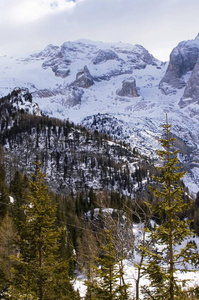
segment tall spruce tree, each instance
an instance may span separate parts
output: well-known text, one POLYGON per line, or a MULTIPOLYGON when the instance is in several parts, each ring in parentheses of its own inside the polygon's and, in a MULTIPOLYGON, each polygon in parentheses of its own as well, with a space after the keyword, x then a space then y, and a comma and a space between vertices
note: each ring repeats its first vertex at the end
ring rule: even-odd
POLYGON ((2 221, 8 211, 8 206, 10 202, 9 196, 9 192, 6 180, 6 173, 5 168, 4 155, 2 147, 0 145, 0 222, 2 221))
POLYGON ((11 217, 7 214, 6 215, 1 223, 0 228, 0 299, 1 297, 5 299, 5 294, 6 292, 9 287, 11 279, 11 274, 12 262, 11 255, 14 255, 16 252, 16 246, 15 242, 16 238, 16 231, 11 217))
POLYGON ((28 189, 28 179, 26 175, 23 175, 18 171, 17 170, 13 178, 10 183, 10 192, 13 197, 14 197, 14 201, 12 207, 12 216, 15 224, 18 231, 19 232, 21 223, 24 219, 25 218, 24 214, 24 210, 22 208, 22 204, 23 206, 26 202, 27 193, 28 189))
POLYGON ((164 150, 158 150, 157 152, 163 163, 159 169, 161 173, 160 177, 155 177, 157 184, 150 187, 155 197, 155 202, 148 205, 155 215, 160 217, 160 224, 148 230, 148 237, 150 241, 154 242, 154 247, 148 247, 146 246, 141 249, 145 252, 146 263, 145 266, 145 272, 150 282, 149 286, 144 286, 143 290, 147 296, 146 299, 166 299, 171 300, 184 299, 180 283, 177 279, 176 272, 180 269, 182 271, 186 271, 186 264, 192 262, 196 262, 197 257, 194 243, 190 243, 190 240, 192 233, 190 229, 190 220, 181 217, 184 210, 188 208, 192 203, 185 203, 182 196, 183 192, 181 188, 180 182, 185 173, 180 168, 177 156, 178 150, 174 151, 172 143, 176 139, 171 136, 171 127, 166 117, 166 124, 162 126, 166 137, 159 140, 164 150), (190 255, 190 250, 191 249, 192 255, 190 255), (186 244, 183 243, 187 240, 186 244))
POLYGON ((100 256, 96 258, 97 263, 97 267, 95 269, 96 276, 94 281, 93 279, 92 288, 90 285, 89 287, 94 293, 93 297, 89 299, 113 300, 129 300, 129 294, 128 290, 129 286, 124 282, 124 274, 123 263, 122 259, 117 256, 116 245, 115 247, 113 229, 108 223, 108 228, 104 230, 104 239, 102 244, 100 248, 101 252, 100 256))
POLYGON ((105 299, 112 300, 117 299, 118 288, 118 284, 117 283, 119 277, 119 273, 117 267, 116 252, 114 246, 112 234, 110 229, 105 229, 105 241, 104 245, 101 246, 101 255, 98 259, 97 257, 97 262, 99 266, 96 270, 97 277, 98 279, 96 282, 94 287, 97 298, 105 300, 105 299))
POLYGON ((9 291, 9 295, 11 295, 11 299, 37 299, 41 300, 62 299, 79 299, 77 294, 74 291, 70 283, 68 273, 68 262, 58 256, 58 254, 61 231, 56 225, 56 205, 53 204, 48 192, 47 186, 45 182, 45 176, 41 170, 41 165, 38 161, 36 165, 36 171, 33 175, 33 179, 29 181, 30 192, 27 196, 27 203, 20 208, 23 208, 26 216, 25 220, 20 222, 20 234, 18 238, 19 254, 14 260, 15 262, 13 270, 13 274, 12 285, 9 291))
POLYGON ((96 300, 96 296, 93 287, 94 286, 96 281, 95 274, 95 269, 94 265, 95 259, 98 254, 99 249, 98 248, 96 239, 94 235, 94 234, 90 228, 85 229, 85 234, 83 238, 83 255, 82 259, 83 259, 82 263, 85 271, 86 277, 85 285, 87 286, 87 292, 86 290, 85 300, 96 300))

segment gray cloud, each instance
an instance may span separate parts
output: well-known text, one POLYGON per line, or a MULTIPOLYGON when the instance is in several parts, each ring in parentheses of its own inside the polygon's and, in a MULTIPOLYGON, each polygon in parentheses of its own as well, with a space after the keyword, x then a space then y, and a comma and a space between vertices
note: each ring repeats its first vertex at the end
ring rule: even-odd
MULTIPOLYGON (((2 0, 0 7, 0 34, 1 38, 0 49, 0 54, 16 54, 31 53, 38 50, 42 50, 47 44, 51 43, 59 45, 68 40, 87 39, 108 42, 116 42, 120 41, 133 44, 141 44, 155 56, 160 59, 167 60, 170 52, 181 40, 192 39, 198 34, 199 22, 198 14, 199 8, 199 0, 133 0, 77 0, 73 7, 66 7, 63 0, 50 1, 50 0, 41 1, 47 13, 42 14, 36 19, 30 17, 30 22, 27 16, 24 22, 17 19, 17 11, 16 2, 20 4, 21 12, 28 0, 2 0)), ((39 0, 29 0, 28 3, 30 3, 39 0)))

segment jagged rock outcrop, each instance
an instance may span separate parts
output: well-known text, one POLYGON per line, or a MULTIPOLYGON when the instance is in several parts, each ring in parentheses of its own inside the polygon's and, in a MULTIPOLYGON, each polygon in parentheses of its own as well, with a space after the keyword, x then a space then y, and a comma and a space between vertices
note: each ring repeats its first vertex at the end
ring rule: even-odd
POLYGON ((105 62, 109 60, 119 59, 118 55, 113 51, 108 49, 106 50, 99 50, 99 51, 96 57, 92 60, 93 64, 98 64, 102 62, 105 62))
POLYGON ((116 93, 120 96, 127 97, 139 97, 139 95, 136 87, 136 83, 135 79, 134 79, 127 81, 123 81, 122 87, 123 88, 116 93))
POLYGON ((177 47, 173 49, 170 55, 170 59, 168 67, 165 75, 161 81, 159 86, 163 93, 168 94, 173 93, 175 89, 179 89, 183 88, 186 84, 185 78, 183 76, 188 72, 193 70, 198 58, 199 52, 199 35, 193 40, 180 42, 177 47))
POLYGON ((193 70, 191 74, 191 76, 188 81, 182 98, 181 99, 179 103, 180 108, 183 108, 190 104, 194 103, 199 104, 199 56, 198 59, 193 70))
POLYGON ((93 78, 90 73, 90 72, 87 67, 88 66, 84 66, 83 70, 81 70, 81 71, 77 73, 76 78, 76 80, 69 85, 72 86, 83 88, 88 88, 94 84, 94 82, 93 78))

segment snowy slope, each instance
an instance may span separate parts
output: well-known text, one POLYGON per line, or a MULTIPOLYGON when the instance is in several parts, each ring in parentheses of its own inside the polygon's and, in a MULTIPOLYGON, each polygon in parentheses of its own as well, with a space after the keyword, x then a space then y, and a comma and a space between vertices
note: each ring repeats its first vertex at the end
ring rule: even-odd
MULTIPOLYGON (((192 108, 187 107, 180 108, 178 103, 183 96, 185 87, 178 89, 172 87, 172 92, 166 94, 158 87, 167 70, 168 64, 158 61, 141 46, 120 43, 110 44, 83 40, 75 42, 66 42, 60 47, 51 45, 47 46, 42 52, 31 55, 25 58, 7 57, 0 57, 0 95, 7 95, 14 87, 27 87, 33 95, 33 101, 39 104, 40 109, 47 115, 63 119, 68 119, 76 123, 81 123, 92 129, 104 130, 112 135, 113 125, 120 131, 114 130, 114 137, 125 141, 149 156, 155 156, 155 151, 159 146, 158 139, 162 132, 161 124, 165 123, 165 117, 167 113, 169 121, 172 125, 172 132, 177 138, 178 146, 181 153, 179 157, 188 173, 185 178, 185 183, 194 194, 199 190, 199 170, 198 165, 199 145, 198 134, 199 122, 197 112, 193 116, 192 111, 197 111, 197 107, 192 104, 192 108), (119 92, 122 88, 124 82, 131 82, 135 81, 138 96, 120 96, 119 92), (100 124, 94 123, 94 116, 100 117, 100 124)), ((190 70, 183 74, 183 82, 187 83, 191 74, 190 70)), ((193 41, 188 44, 199 48, 199 44, 193 41)))
MULTIPOLYGON (((139 253, 135 248, 134 254, 131 258, 124 261, 124 277, 125 281, 129 286, 129 290, 131 294, 135 300, 136 294, 136 281, 138 278, 138 268, 135 266, 140 264, 140 260, 141 258, 139 253)), ((197 287, 198 283, 199 269, 197 268, 193 268, 190 264, 187 268, 187 272, 180 272, 180 268, 176 273, 176 277, 180 280, 184 281, 183 289, 185 289, 197 287)), ((134 242, 136 246, 142 242, 144 225, 142 222, 138 224, 133 224, 133 230, 135 237, 135 242, 134 242)), ((81 274, 75 280, 74 287, 79 290, 81 297, 84 297, 86 293, 86 288, 85 284, 86 276, 81 274)), ((143 273, 140 278, 139 288, 140 290, 140 299, 144 299, 144 296, 141 291, 141 287, 145 285, 147 286, 149 285, 149 281, 143 273)), ((195 237, 190 239, 195 242, 199 249, 199 237, 195 237)), ((143 262, 146 263, 146 261, 143 262)))

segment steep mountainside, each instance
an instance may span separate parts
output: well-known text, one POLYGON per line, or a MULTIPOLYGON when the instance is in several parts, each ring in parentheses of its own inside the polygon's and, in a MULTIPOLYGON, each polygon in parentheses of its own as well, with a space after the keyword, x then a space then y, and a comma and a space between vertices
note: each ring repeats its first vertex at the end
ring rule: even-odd
POLYGON ((145 49, 139 45, 134 46, 120 43, 112 44, 82 40, 75 42, 66 42, 60 46, 49 45, 42 51, 25 58, 18 58, 0 57, 1 72, 0 77, 0 95, 6 95, 16 86, 28 88, 32 95, 32 101, 38 104, 41 110, 45 115, 59 118, 63 120, 67 119, 88 128, 112 135, 115 139, 124 141, 150 157, 155 157, 155 151, 159 146, 158 139, 162 132, 161 124, 165 122, 166 113, 172 126, 172 132, 177 138, 177 146, 180 150, 179 157, 188 173, 185 178, 185 183, 194 194, 199 190, 199 171, 198 166, 199 147, 198 130, 199 126, 198 109, 198 69, 199 35, 194 40, 182 42, 172 51, 169 63, 164 63, 157 60, 145 49))

